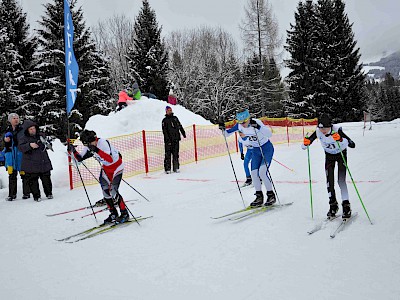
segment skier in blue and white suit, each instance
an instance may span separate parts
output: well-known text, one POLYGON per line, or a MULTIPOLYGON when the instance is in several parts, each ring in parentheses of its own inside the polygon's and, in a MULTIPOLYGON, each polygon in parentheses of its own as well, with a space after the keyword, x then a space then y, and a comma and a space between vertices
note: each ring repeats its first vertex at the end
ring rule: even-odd
POLYGON ((255 207, 262 206, 264 202, 264 198, 260 178, 263 181, 267 191, 267 199, 264 205, 269 206, 276 202, 276 198, 274 193, 272 190, 272 185, 267 173, 273 157, 274 148, 269 139, 272 135, 272 131, 259 120, 250 117, 250 112, 246 109, 241 109, 236 115, 236 119, 237 123, 230 129, 226 130, 224 123, 220 123, 219 126, 225 136, 228 136, 237 131, 247 137, 249 145, 253 146, 253 150, 251 164, 251 176, 256 192, 256 199, 249 206, 255 207))

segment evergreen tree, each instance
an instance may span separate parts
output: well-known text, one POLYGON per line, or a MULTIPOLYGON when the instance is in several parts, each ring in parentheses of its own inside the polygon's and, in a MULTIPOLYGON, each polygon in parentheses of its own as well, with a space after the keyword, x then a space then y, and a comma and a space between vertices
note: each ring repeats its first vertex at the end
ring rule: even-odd
MULTIPOLYGON (((45 14, 39 22, 42 28, 37 31, 40 49, 37 54, 38 64, 36 68, 38 73, 38 79, 35 84, 37 88, 35 103, 39 109, 35 117, 45 131, 58 137, 63 140, 67 137, 66 114, 64 37, 64 19, 63 0, 55 0, 51 3, 45 4, 45 14)), ((70 8, 74 26, 74 51, 79 67, 78 87, 80 91, 77 96, 74 108, 71 112, 70 121, 72 132, 82 129, 91 115, 97 113, 108 114, 112 109, 108 80, 109 72, 108 67, 101 54, 97 52, 96 47, 92 40, 90 31, 86 27, 81 8, 75 10, 76 0, 70 2, 70 8)))
POLYGON ((156 13, 150 6, 148 0, 143 0, 143 5, 135 21, 134 28, 135 35, 134 40, 134 47, 128 51, 128 56, 130 60, 131 72, 132 81, 136 80, 138 83, 141 91, 151 93, 156 95, 158 99, 166 99, 168 95, 167 81, 168 65, 168 54, 165 48, 164 42, 161 38, 161 33, 162 27, 158 27, 158 23, 156 19, 156 13))
POLYGON ((35 49, 35 40, 29 36, 29 26, 26 20, 26 13, 23 12, 19 3, 15 0, 2 0, 0 3, 0 88, 0 102, 3 112, 7 114, 12 111, 17 113, 23 117, 30 112, 26 110, 26 103, 30 101, 31 89, 30 84, 32 81, 32 72, 34 63, 33 56, 35 49))
POLYGON ((305 3, 299 2, 295 16, 295 25, 290 24, 291 29, 287 31, 287 44, 285 47, 292 57, 286 61, 287 67, 291 69, 287 79, 289 87, 289 98, 285 104, 288 116, 296 118, 313 118, 316 114, 315 106, 313 99, 315 91, 316 43, 317 36, 315 26, 316 22, 315 7, 311 0, 305 3))
POLYGON ((362 66, 359 62, 360 56, 352 30, 352 26, 345 11, 345 5, 343 0, 319 0, 317 4, 317 22, 316 26, 317 38, 317 42, 316 46, 318 53, 317 59, 316 82, 315 106, 317 111, 328 113, 336 121, 353 121, 362 119, 362 112, 364 108, 364 96, 363 92, 364 80, 364 76, 362 73, 362 66))

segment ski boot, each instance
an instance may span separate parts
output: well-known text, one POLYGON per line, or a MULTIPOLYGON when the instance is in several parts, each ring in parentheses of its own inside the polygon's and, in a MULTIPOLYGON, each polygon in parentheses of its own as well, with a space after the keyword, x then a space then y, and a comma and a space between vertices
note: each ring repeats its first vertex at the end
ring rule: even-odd
POLYGON ((120 216, 116 218, 116 223, 123 223, 127 221, 128 219, 129 221, 129 215, 127 210, 125 209, 126 210, 121 210, 121 214, 120 216))
POLYGON ((270 206, 274 204, 275 202, 276 204, 276 199, 275 195, 273 191, 267 191, 267 199, 264 205, 266 206, 270 206))
POLYGON ((349 219, 351 216, 351 208, 349 200, 344 200, 342 203, 342 207, 343 211, 342 218, 345 219, 349 219))
POLYGON ((252 184, 252 179, 249 175, 249 177, 246 177, 246 180, 244 184, 243 183, 243 187, 247 186, 252 184))
POLYGON ((259 207, 263 205, 264 197, 262 191, 256 191, 255 196, 256 194, 256 198, 250 205, 250 207, 259 207))
POLYGON ((328 219, 330 219, 335 218, 336 214, 337 213, 339 209, 338 204, 336 200, 337 199, 330 199, 329 203, 330 207, 330 208, 327 214, 328 219))
POLYGON ((111 224, 115 223, 117 218, 118 218, 118 214, 115 208, 114 209, 109 212, 111 212, 108 218, 104 220, 104 225, 109 224, 111 224))

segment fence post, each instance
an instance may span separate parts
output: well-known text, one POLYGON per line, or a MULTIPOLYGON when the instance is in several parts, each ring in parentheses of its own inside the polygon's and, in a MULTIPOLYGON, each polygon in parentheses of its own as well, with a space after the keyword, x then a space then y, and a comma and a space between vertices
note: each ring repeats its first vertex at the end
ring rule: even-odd
POLYGON ((193 124, 193 132, 194 148, 195 161, 197 164, 198 159, 197 146, 196 128, 195 124, 193 124))
POLYGON ((70 190, 73 190, 73 183, 72 172, 72 168, 71 163, 72 161, 70 156, 68 156, 68 162, 69 176, 70 186, 70 190))
POLYGON ((143 143, 144 157, 145 169, 146 175, 149 171, 148 160, 147 152, 147 148, 146 137, 145 130, 142 130, 142 139, 143 143))
POLYGON ((289 129, 289 124, 288 117, 286 117, 286 123, 287 131, 287 135, 288 147, 290 144, 289 134, 288 127, 289 129))

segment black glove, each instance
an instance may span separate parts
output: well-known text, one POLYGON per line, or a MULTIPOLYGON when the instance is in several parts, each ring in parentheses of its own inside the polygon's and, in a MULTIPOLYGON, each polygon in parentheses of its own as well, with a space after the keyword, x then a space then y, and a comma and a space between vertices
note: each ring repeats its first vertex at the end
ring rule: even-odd
POLYGON ((351 140, 349 140, 348 143, 348 147, 351 148, 355 148, 355 143, 351 140))
POLYGON ((244 160, 245 157, 243 153, 241 153, 241 160, 244 160))
POLYGON ((184 134, 183 137, 186 138, 186 134, 184 134))
POLYGON ((261 126, 253 119, 251 119, 249 123, 250 125, 251 126, 257 129, 260 129, 261 126))
POLYGON ((226 127, 224 122, 219 122, 218 125, 220 130, 226 130, 226 127))
POLYGON ((67 151, 70 153, 72 153, 76 151, 75 146, 72 144, 68 143, 67 147, 67 151))
POLYGON ((98 153, 99 149, 98 147, 90 144, 90 145, 87 146, 91 152, 93 152, 98 153))

